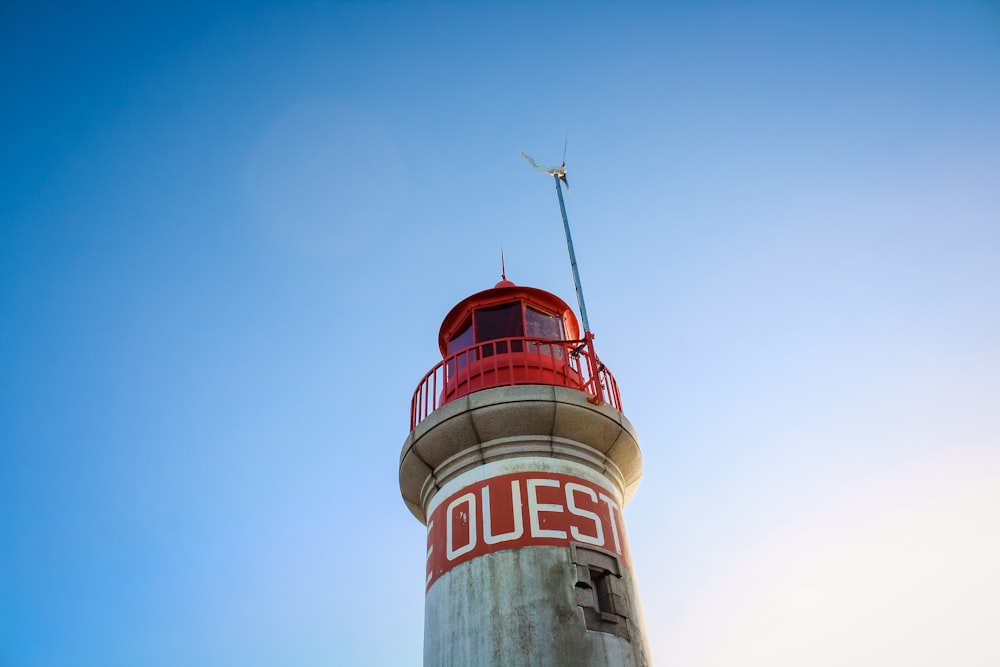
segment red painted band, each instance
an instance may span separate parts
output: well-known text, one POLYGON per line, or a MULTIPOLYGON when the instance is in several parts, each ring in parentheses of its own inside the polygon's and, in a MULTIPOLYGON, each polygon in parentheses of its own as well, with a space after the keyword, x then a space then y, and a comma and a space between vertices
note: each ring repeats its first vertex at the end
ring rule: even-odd
POLYGON ((455 566, 483 555, 503 550, 534 546, 561 546, 577 543, 591 545, 617 554, 624 565, 630 566, 627 544, 619 505, 609 492, 601 486, 577 477, 555 473, 525 472, 498 476, 469 485, 445 499, 433 512, 428 524, 427 589, 439 578, 455 566))

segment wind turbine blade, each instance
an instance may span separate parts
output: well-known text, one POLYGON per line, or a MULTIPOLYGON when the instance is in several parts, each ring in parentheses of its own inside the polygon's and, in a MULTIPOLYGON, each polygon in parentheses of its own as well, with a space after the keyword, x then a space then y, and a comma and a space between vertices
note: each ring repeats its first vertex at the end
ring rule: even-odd
POLYGON ((537 171, 544 173, 548 173, 548 169, 538 164, 533 158, 523 151, 519 151, 520 155, 537 171))

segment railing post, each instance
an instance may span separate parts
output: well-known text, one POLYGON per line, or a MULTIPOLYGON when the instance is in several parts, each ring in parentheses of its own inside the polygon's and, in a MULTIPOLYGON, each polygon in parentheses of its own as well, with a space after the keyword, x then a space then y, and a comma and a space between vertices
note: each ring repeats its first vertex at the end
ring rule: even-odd
POLYGON ((593 341, 594 337, 591 331, 585 330, 585 336, 586 352, 588 360, 588 364, 592 382, 594 382, 594 402, 598 405, 605 403, 603 387, 600 375, 600 363, 597 357, 593 341))

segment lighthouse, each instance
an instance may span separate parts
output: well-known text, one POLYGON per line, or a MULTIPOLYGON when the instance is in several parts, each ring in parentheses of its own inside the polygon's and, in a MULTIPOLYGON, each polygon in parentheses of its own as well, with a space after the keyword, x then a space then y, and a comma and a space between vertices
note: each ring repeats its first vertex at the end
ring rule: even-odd
POLYGON ((445 317, 437 337, 442 359, 419 381, 410 406, 410 432, 403 445, 399 465, 399 484, 406 507, 427 527, 425 598, 424 666, 632 667, 651 664, 622 510, 636 492, 643 468, 637 434, 623 413, 617 382, 596 354, 592 332, 581 331, 576 316, 561 298, 540 289, 516 285, 504 277, 497 285, 463 299, 445 317))

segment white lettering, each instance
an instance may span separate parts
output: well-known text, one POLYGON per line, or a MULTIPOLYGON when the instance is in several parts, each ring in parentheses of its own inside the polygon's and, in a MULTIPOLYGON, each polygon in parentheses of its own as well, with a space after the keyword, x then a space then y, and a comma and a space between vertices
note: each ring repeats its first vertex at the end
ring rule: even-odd
MULTIPOLYGON (((433 574, 431 569, 430 562, 431 557, 433 553, 433 546, 432 544, 428 546, 426 554, 427 574, 425 583, 429 584, 433 574)), ((428 535, 431 535, 433 530, 434 524, 433 520, 427 525, 428 535)))
POLYGON ((482 497, 484 540, 485 544, 495 544, 520 538, 523 534, 522 500, 519 480, 513 480, 511 484, 512 506, 514 526, 511 532, 496 535, 492 535, 490 493, 488 484, 482 488, 482 497))
POLYGON ((539 521, 539 513, 544 512, 559 513, 563 512, 563 506, 554 504, 539 504, 537 500, 537 486, 558 488, 560 484, 559 480, 547 479, 527 479, 527 489, 530 527, 532 537, 544 537, 565 539, 567 536, 564 530, 541 529, 539 521))
POLYGON ((601 519, 595 513, 576 506, 574 492, 581 492, 589 496, 594 503, 598 502, 597 494, 593 489, 577 483, 567 482, 565 486, 567 508, 570 514, 589 519, 595 524, 595 535, 591 536, 581 532, 576 526, 570 526, 570 533, 573 538, 582 542, 598 546, 604 546, 604 534, 601 519))
POLYGON ((622 554, 620 540, 617 525, 617 518, 615 512, 619 508, 613 499, 602 493, 599 495, 600 499, 608 505, 609 509, 610 520, 615 547, 616 552, 620 555, 622 554))
POLYGON ((447 560, 453 560, 475 548, 477 541, 476 518, 476 496, 472 493, 466 493, 451 502, 446 511, 447 530, 446 549, 447 560), (453 549, 453 513, 456 507, 463 503, 468 503, 468 512, 461 512, 460 515, 463 521, 469 526, 469 543, 457 549, 453 549))

